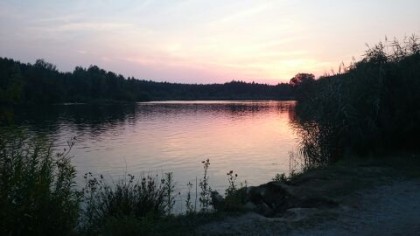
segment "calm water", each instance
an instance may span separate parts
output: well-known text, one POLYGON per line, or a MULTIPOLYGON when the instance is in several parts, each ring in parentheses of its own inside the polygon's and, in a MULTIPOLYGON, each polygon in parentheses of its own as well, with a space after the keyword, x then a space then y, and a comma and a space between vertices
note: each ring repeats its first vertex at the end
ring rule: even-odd
POLYGON ((161 174, 167 172, 173 172, 176 183, 177 190, 183 191, 189 181, 195 184, 195 178, 203 175, 202 160, 210 159, 209 173, 211 186, 215 189, 224 189, 227 185, 227 172, 231 170, 238 174, 238 181, 247 181, 249 185, 257 185, 268 181, 277 173, 287 173, 289 169, 289 151, 296 151, 297 139, 291 125, 294 115, 294 101, 211 101, 198 101, 196 102, 155 102, 96 106, 88 105, 60 105, 38 109, 25 109, 17 113, 18 124, 36 133, 45 133, 54 139, 57 147, 64 148, 66 141, 76 136, 77 141, 71 153, 75 158, 71 159, 79 172, 78 181, 81 181, 82 174, 89 171, 106 175, 116 179, 126 172, 134 174, 161 174))

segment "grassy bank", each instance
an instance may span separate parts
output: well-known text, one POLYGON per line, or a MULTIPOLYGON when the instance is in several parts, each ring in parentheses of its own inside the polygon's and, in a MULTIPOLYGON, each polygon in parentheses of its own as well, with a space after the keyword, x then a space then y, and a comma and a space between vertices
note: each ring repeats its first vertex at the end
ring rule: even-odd
POLYGON ((75 228, 79 213, 79 204, 81 195, 75 188, 75 184, 74 179, 76 175, 76 171, 70 163, 68 155, 69 148, 57 153, 52 153, 52 146, 45 139, 39 138, 26 138, 22 133, 18 132, 9 133, 2 130, 0 137, 0 234, 5 235, 55 235, 64 232, 71 232, 75 228))
POLYGON ((236 216, 228 216, 212 223, 198 226, 196 232, 206 235, 357 235, 374 235, 393 234, 416 235, 416 231, 409 228, 404 228, 406 218, 411 223, 416 224, 418 218, 409 218, 417 215, 414 210, 406 214, 403 210, 410 206, 420 206, 416 199, 412 197, 411 193, 418 197, 417 191, 420 180, 420 153, 399 152, 391 154, 365 157, 356 156, 346 157, 330 165, 311 169, 284 179, 291 188, 291 192, 304 198, 323 198, 331 200, 338 204, 334 207, 301 207, 289 209, 281 215, 274 218, 267 218, 251 212, 236 216), (388 231, 383 223, 396 227, 392 231, 388 231), (399 199, 405 199, 411 202, 399 202, 399 199), (407 185, 413 187, 407 189, 407 185))
POLYGON ((399 150, 418 150, 417 136, 420 131, 420 96, 418 92, 420 88, 420 46, 416 35, 399 42, 398 40, 381 42, 367 50, 363 59, 348 66, 340 66, 339 73, 324 76, 316 80, 307 80, 295 86, 298 101, 296 108, 298 115, 297 121, 302 131, 303 151, 313 164, 334 162, 346 155, 352 154, 360 156, 375 153, 379 154, 399 150))
POLYGON ((302 195, 313 195, 326 196, 338 201, 355 192, 378 185, 387 184, 397 180, 405 179, 420 178, 420 153, 412 152, 395 152, 381 155, 363 156, 347 156, 330 165, 309 169, 306 171, 292 176, 288 181, 293 185, 302 185, 302 195))
MULTIPOLYGON (((6 136, 0 135, 0 210, 1 234, 8 235, 54 235, 58 234, 83 235, 185 235, 192 234, 210 222, 218 222, 239 217, 245 212, 241 190, 237 183, 235 172, 228 172, 227 179, 229 186, 226 192, 225 204, 216 211, 209 211, 212 202, 207 173, 210 164, 209 160, 203 161, 204 173, 199 182, 199 196, 197 209, 193 208, 191 196, 193 193, 189 192, 190 197, 185 200, 187 212, 180 215, 173 215, 172 210, 174 197, 172 176, 169 172, 163 176, 150 176, 138 177, 128 174, 122 179, 111 183, 106 181, 103 176, 90 173, 85 174, 86 184, 82 190, 74 184, 75 171, 70 162, 69 151, 72 145, 61 152, 53 152, 48 142, 41 138, 28 138, 19 132, 6 136)), ((307 169, 304 172, 282 177, 279 181, 293 187, 293 194, 302 198, 314 197, 328 199, 339 204, 351 204, 350 196, 356 192, 408 178, 419 178, 420 154, 412 152, 365 157, 349 156, 331 165, 307 169)), ((329 218, 332 214, 319 211, 317 215, 298 224, 312 224, 329 218)))
MULTIPOLYGON (((74 143, 69 142, 67 147, 62 150, 54 151, 51 143, 44 137, 30 137, 16 130, 11 129, 7 131, 3 129, 0 138, 0 235, 7 235, 146 235, 184 235, 192 232, 196 226, 223 217, 226 212, 215 212, 211 210, 211 189, 209 185, 207 171, 210 165, 209 159, 202 162, 204 173, 199 180, 197 193, 192 193, 192 186, 185 202, 187 211, 179 215, 173 215, 174 200, 176 196, 172 173, 166 173, 162 176, 136 176, 126 173, 124 178, 114 181, 109 181, 100 174, 88 173, 84 174, 85 182, 83 188, 75 183, 76 172, 71 163, 70 151, 74 143), (193 200, 193 195, 198 195, 198 198, 193 200)), ((236 191, 236 185, 231 177, 228 196, 236 191)))

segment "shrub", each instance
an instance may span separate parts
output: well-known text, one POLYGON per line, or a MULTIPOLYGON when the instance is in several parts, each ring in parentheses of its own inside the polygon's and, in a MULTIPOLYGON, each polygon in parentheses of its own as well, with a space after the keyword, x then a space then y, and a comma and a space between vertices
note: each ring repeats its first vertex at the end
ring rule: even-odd
POLYGON ((102 175, 97 177, 90 173, 84 175, 87 184, 83 190, 84 194, 84 213, 82 218, 81 231, 88 234, 93 234, 102 232, 105 226, 116 229, 116 224, 119 220, 131 222, 132 227, 147 226, 146 222, 154 221, 171 212, 174 203, 172 194, 173 190, 172 173, 167 173, 164 179, 158 179, 158 176, 153 177, 149 176, 136 179, 133 175, 129 174, 123 179, 114 184, 109 184, 102 175), (135 220, 139 221, 134 224, 135 220))
POLYGON ((225 191, 225 195, 224 208, 222 208, 226 211, 233 211, 242 209, 245 202, 245 194, 246 182, 245 180, 245 184, 241 183, 239 189, 236 182, 238 175, 233 172, 233 170, 231 170, 227 173, 228 179, 228 187, 225 191))
POLYGON ((296 110, 298 114, 299 132, 303 138, 301 152, 310 159, 308 163, 319 165, 335 161, 348 152, 354 152, 358 154, 368 154, 373 152, 399 149, 418 148, 417 137, 420 130, 420 92, 420 47, 416 36, 411 36, 402 45, 397 41, 381 43, 367 50, 364 58, 345 69, 344 73, 321 77, 301 92, 306 96, 297 96, 298 100, 296 110))
POLYGON ((287 183, 289 180, 287 176, 283 173, 281 174, 277 173, 272 179, 274 181, 287 183))
POLYGON ((75 188, 74 178, 76 173, 74 167, 70 164, 69 152, 73 143, 68 143, 69 147, 62 152, 54 154, 52 149, 52 145, 43 138, 29 138, 16 131, 6 132, 3 129, 0 138, 0 234, 5 235, 55 235, 71 233, 76 225, 79 211, 80 193, 75 188))

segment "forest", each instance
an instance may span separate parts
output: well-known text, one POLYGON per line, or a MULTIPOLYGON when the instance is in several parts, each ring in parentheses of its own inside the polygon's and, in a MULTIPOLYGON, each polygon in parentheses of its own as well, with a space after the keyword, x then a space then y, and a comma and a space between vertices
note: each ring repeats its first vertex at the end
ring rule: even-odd
POLYGON ((42 104, 65 103, 105 102, 118 101, 142 101, 175 100, 233 100, 290 99, 294 97, 291 87, 287 82, 276 85, 272 85, 234 81, 222 84, 186 84, 140 80, 130 77, 126 78, 93 65, 88 68, 76 67, 73 72, 58 72, 56 66, 40 58, 33 64, 26 64, 7 58, 0 58, 0 104, 42 104))

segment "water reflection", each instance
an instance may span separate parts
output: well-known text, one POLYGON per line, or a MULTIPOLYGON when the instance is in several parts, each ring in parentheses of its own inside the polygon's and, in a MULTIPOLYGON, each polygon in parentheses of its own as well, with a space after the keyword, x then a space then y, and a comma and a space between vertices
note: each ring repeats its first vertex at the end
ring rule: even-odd
POLYGON ((250 184, 259 184, 270 180, 275 174, 289 172, 289 152, 297 149, 297 140, 291 124, 295 123, 294 102, 262 101, 216 101, 178 102, 156 102, 129 104, 90 105, 78 104, 20 108, 15 111, 15 124, 33 133, 45 133, 54 140, 57 146, 64 145, 73 137, 77 137, 77 141, 72 151, 74 164, 80 175, 88 171, 107 174, 116 178, 127 172, 135 174, 173 172, 178 188, 183 189, 188 182, 193 182, 202 175, 201 161, 208 158, 212 162, 209 171, 211 185, 216 189, 222 189, 227 185, 226 174, 230 169, 239 174, 238 180, 246 180, 250 184))
POLYGON ((334 161, 339 157, 342 150, 340 150, 338 144, 342 138, 342 134, 340 134, 341 126, 328 123, 317 122, 313 117, 308 117, 297 112, 290 112, 289 117, 293 128, 298 135, 299 145, 297 156, 299 160, 301 167, 300 169, 303 170, 327 165, 334 161))
POLYGON ((283 112, 288 113, 294 106, 294 101, 286 102, 242 102, 228 101, 190 102, 181 101, 177 102, 155 102, 116 104, 104 104, 100 105, 82 104, 74 104, 47 106, 41 106, 19 107, 14 110, 8 111, 13 113, 14 123, 20 126, 27 126, 34 130, 40 131, 43 130, 53 132, 57 131, 60 124, 66 123, 81 131, 90 131, 95 133, 123 125, 127 122, 134 125, 143 119, 153 119, 159 116, 171 114, 185 114, 194 112, 207 113, 219 113, 228 114, 233 117, 244 115, 246 116, 255 113, 271 112, 272 110, 276 110, 281 113, 283 112))

